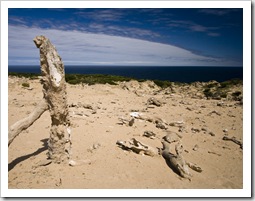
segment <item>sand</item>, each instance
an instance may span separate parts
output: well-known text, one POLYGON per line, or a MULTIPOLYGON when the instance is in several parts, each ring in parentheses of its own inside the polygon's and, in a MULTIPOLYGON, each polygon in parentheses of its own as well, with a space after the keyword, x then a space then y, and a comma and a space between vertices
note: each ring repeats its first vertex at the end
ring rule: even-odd
MULTIPOLYGON (((243 107, 238 101, 228 100, 208 100, 201 95, 196 86, 175 87, 174 91, 161 90, 151 82, 141 83, 130 81, 129 83, 116 85, 67 85, 68 101, 72 125, 72 159, 76 161, 89 160, 90 163, 72 167, 67 164, 51 164, 44 166, 37 166, 40 161, 46 160, 47 144, 51 122, 48 110, 30 127, 21 133, 8 148, 8 160, 9 164, 8 189, 243 189, 243 151, 240 146, 231 141, 222 140, 223 136, 234 137, 242 143, 243 137, 243 107), (191 180, 183 179, 172 170, 161 155, 149 156, 122 149, 115 143, 119 140, 127 141, 133 138, 159 150, 163 147, 161 141, 168 131, 173 131, 182 136, 181 140, 184 149, 183 154, 184 159, 199 166, 204 171, 200 173, 190 169, 192 176, 191 180), (165 123, 167 130, 156 127, 155 123, 140 119, 135 119, 134 124, 130 126, 119 119, 131 120, 131 112, 137 112, 140 116, 156 119, 160 119, 165 123), (162 102, 161 106, 147 105, 147 100, 152 97, 162 102), (153 131, 157 136, 153 139, 143 136, 145 131, 153 131), (171 126, 170 122, 183 121, 184 125, 181 129, 176 126, 171 126), (93 109, 83 108, 84 104, 90 105, 93 109)), ((42 87, 39 80, 30 80, 23 78, 9 77, 8 100, 8 116, 9 126, 28 115, 42 99, 42 87), (30 88, 21 87, 23 82, 30 83, 30 88)), ((242 86, 237 89, 242 91, 242 86)))

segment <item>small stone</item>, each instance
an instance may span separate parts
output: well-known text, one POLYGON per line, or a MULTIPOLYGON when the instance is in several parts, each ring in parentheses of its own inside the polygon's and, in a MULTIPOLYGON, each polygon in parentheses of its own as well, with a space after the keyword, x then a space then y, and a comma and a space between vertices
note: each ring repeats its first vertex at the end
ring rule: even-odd
POLYGON ((167 128, 164 124, 159 122, 159 123, 156 124, 156 127, 162 129, 167 129, 167 128))
POLYGON ((194 110, 190 107, 185 108, 190 111, 192 111, 194 110))
POLYGON ((70 160, 69 163, 70 166, 75 166, 76 164, 77 163, 73 160, 70 160))
POLYGON ((129 122, 129 126, 133 126, 133 125, 135 121, 135 119, 133 117, 129 122))
POLYGON ((97 149, 102 145, 100 143, 97 143, 93 144, 93 149, 97 149))
POLYGON ((153 139, 157 136, 156 135, 154 132, 150 131, 145 131, 143 135, 143 136, 153 139))
POLYGON ((212 136, 214 136, 216 135, 212 132, 210 132, 208 133, 212 136))
POLYGON ((191 130, 193 133, 200 132, 200 129, 196 128, 191 128, 191 130))
POLYGON ((194 152, 195 151, 197 151, 199 147, 197 144, 193 147, 194 152))
POLYGON ((163 104, 161 102, 153 97, 152 97, 147 100, 147 104, 151 105, 155 105, 155 106, 159 107, 163 104))
POLYGON ((202 127, 201 130, 206 132, 207 130, 207 128, 206 127, 202 127))
POLYGON ((217 103, 217 106, 221 106, 220 107, 224 106, 224 102, 222 101, 221 101, 217 103))

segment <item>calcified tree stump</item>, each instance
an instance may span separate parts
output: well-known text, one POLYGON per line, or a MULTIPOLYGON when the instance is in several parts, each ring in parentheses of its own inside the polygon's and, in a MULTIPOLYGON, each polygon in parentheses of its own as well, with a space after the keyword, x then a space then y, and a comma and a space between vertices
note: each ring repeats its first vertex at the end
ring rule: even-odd
POLYGON ((44 98, 47 102, 52 122, 51 124, 50 135, 48 142, 48 156, 53 162, 57 163, 61 163, 68 160, 70 156, 71 147, 70 132, 70 120, 68 110, 66 87, 64 67, 63 63, 55 48, 47 38, 43 36, 38 36, 33 39, 36 47, 40 49, 40 61, 42 77, 41 82, 43 86, 43 92, 44 98), (69 142, 69 150, 65 148, 69 142))

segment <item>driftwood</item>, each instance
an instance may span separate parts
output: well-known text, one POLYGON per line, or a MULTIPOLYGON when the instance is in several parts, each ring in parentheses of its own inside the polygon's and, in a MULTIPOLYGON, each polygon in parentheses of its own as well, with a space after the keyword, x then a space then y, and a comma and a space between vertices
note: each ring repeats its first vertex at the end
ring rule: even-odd
POLYGON ((224 135, 223 140, 227 141, 231 141, 239 145, 241 149, 243 149, 243 145, 241 141, 239 141, 234 137, 230 137, 232 138, 225 136, 224 135))
POLYGON ((70 158, 71 150, 71 135, 70 120, 67 101, 65 75, 64 66, 62 61, 55 48, 47 38, 43 36, 37 36, 34 40, 36 47, 40 49, 40 61, 42 77, 40 81, 43 86, 43 99, 42 101, 29 116, 17 122, 11 126, 9 131, 8 138, 9 136, 8 146, 12 143, 15 137, 23 130, 30 126, 48 109, 50 113, 52 124, 51 122, 50 136, 48 142, 48 157, 52 162, 59 163, 63 162, 70 158), (69 143, 69 148, 65 148, 67 143, 69 143))
POLYGON ((162 155, 165 159, 168 165, 178 174, 182 177, 187 179, 191 180, 192 175, 191 174, 189 171, 189 167, 187 163, 185 161, 181 154, 183 148, 181 144, 179 142, 175 147, 176 154, 172 154, 170 151, 170 144, 164 141, 162 141, 163 148, 161 153, 162 155))
POLYGON ((188 162, 182 157, 183 147, 180 140, 181 136, 180 136, 174 132, 169 132, 163 139, 161 142, 163 146, 161 153, 161 155, 165 158, 166 162, 171 169, 175 172, 182 177, 186 179, 191 180, 192 175, 189 171, 189 167, 190 168, 195 171, 200 172, 202 172, 202 169, 198 166, 190 162, 188 162), (170 145, 175 142, 176 142, 175 149, 176 154, 171 153, 170 149, 170 145))
POLYGON ((123 149, 130 150, 138 154, 144 154, 152 157, 158 155, 158 150, 155 148, 145 144, 139 141, 134 138, 130 139, 132 140, 126 141, 121 141, 119 140, 115 143, 118 145, 123 149))
POLYGON ((38 106, 37 104, 37 106, 31 114, 27 117, 18 121, 11 126, 8 133, 8 146, 12 143, 15 138, 24 130, 31 126, 37 119, 39 119, 42 114, 48 109, 48 105, 44 98, 38 106))

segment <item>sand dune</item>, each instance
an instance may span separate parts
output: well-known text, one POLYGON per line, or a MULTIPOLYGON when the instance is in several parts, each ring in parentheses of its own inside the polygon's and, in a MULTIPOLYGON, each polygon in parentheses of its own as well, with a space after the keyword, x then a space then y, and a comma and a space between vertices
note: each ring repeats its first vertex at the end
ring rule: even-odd
MULTIPOLYGON (((51 122, 49 112, 45 112, 33 125, 19 135, 9 147, 9 170, 8 177, 10 189, 129 189, 243 189, 243 152, 240 146, 232 141, 223 140, 224 135, 242 142, 243 138, 243 108, 239 101, 223 99, 219 100, 207 100, 202 93, 203 83, 197 83, 193 85, 179 86, 162 90, 153 83, 149 81, 142 83, 135 81, 115 85, 67 85, 68 101, 72 124, 72 138, 73 142, 72 157, 74 161, 83 161, 84 163, 73 167, 66 164, 51 164, 44 166, 40 166, 40 161, 46 160, 47 142, 51 122), (195 164, 201 168, 203 172, 197 172, 190 169, 192 176, 190 180, 181 177, 172 170, 161 155, 150 156, 141 151, 139 154, 131 150, 126 150, 117 145, 117 141, 127 142, 133 138, 160 151, 162 147, 161 140, 171 131, 177 133, 181 138, 183 149, 182 157, 187 161, 195 164), (143 136, 146 131, 154 133, 153 137, 143 136), (154 104, 151 98, 157 101, 161 104, 154 104)), ((42 98, 42 87, 39 80, 28 80, 24 78, 9 77, 9 104, 8 113, 9 126, 28 115, 42 98), (29 82, 30 88, 22 87, 22 82, 29 82)), ((231 91, 242 91, 242 86, 237 86, 231 91)), ((170 148, 174 154, 174 146, 170 148)))

